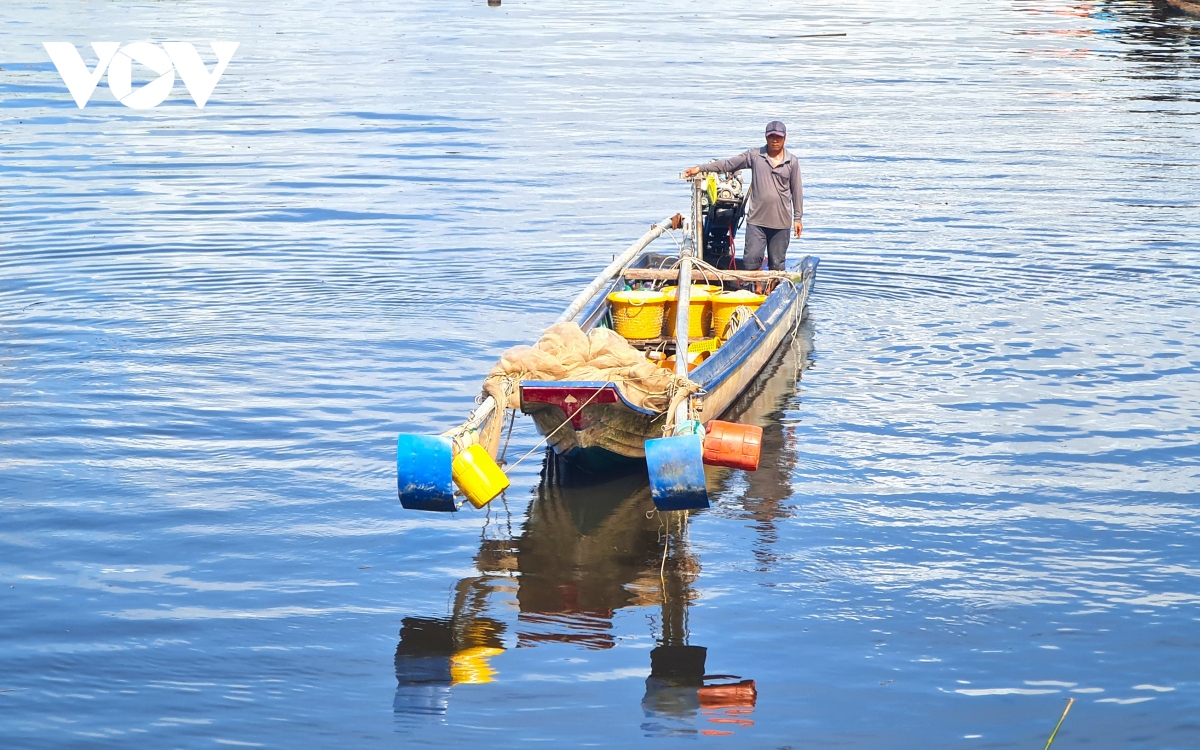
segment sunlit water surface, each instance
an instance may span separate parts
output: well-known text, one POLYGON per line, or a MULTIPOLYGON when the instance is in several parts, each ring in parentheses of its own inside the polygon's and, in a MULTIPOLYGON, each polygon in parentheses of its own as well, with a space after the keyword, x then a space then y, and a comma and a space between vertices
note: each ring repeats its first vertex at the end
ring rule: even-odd
MULTIPOLYGON (((581 745, 918 748, 1041 747, 1070 697, 1077 699, 1054 747, 1184 748, 1200 746, 1200 448, 1200 165, 1200 24, 1148 2, 598 2, 254 3, 38 3, 6 2, 0 33, 0 743, 6 747, 348 747, 581 745), (786 120, 807 181, 806 233, 790 250, 823 258, 807 324, 742 406, 767 432, 763 470, 714 476, 715 509, 693 517, 662 563, 661 529, 638 476, 591 488, 540 487, 541 457, 520 464, 503 505, 450 516, 404 513, 395 500, 394 434, 443 430, 464 417, 486 370, 505 347, 534 338, 593 274, 652 222, 686 207, 679 169, 759 143, 764 121, 786 120), (40 43, 94 40, 238 40, 240 47, 206 108, 196 109, 180 84, 157 110, 125 109, 102 82, 85 110, 76 109, 40 43)), ((509 450, 523 455, 537 439, 523 420, 509 450)))

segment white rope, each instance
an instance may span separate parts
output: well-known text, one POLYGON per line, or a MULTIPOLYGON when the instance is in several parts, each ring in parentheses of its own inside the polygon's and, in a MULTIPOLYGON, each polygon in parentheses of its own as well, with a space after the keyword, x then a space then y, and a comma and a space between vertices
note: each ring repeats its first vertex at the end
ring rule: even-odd
POLYGON ((598 388, 572 415, 566 416, 563 422, 557 427, 540 440, 537 444, 524 455, 510 466, 509 470, 513 469, 544 444, 576 415, 577 415, 601 393, 607 388, 598 388))

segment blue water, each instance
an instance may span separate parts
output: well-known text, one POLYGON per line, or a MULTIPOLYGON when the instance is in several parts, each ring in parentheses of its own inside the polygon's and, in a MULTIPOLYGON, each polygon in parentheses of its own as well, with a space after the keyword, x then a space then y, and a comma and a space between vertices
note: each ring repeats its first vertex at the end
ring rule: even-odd
MULTIPOLYGON (((1200 746, 1200 283, 1200 24, 1149 2, 747 2, 516 2, 66 3, 12 1, 0 18, 0 746, 21 748, 156 747, 660 746, 929 748, 1042 747, 1070 698, 1076 699, 1053 747, 1187 748, 1200 746), (594 272, 653 222, 687 207, 681 168, 758 144, 766 120, 785 119, 806 177, 805 236, 789 252, 822 256, 807 323, 742 406, 767 432, 763 470, 720 477, 713 508, 676 529, 664 564, 663 531, 637 476, 590 488, 540 487, 541 459, 521 463, 502 504, 449 517, 402 512, 395 498, 394 434, 439 431, 460 422, 501 350, 536 337, 594 272), (180 83, 155 110, 125 109, 101 83, 85 110, 76 108, 41 43, 98 41, 237 40, 241 44, 206 108, 197 110, 180 83), (662 678, 669 656, 727 684, 753 679, 757 697, 720 701, 690 677, 662 678)), ((521 420, 509 451, 524 454, 538 438, 521 420)))

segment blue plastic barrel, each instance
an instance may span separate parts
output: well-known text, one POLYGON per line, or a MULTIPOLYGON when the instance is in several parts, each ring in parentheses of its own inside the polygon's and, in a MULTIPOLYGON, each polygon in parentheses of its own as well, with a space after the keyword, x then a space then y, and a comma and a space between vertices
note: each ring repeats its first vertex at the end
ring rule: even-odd
POLYGON ((413 510, 451 512, 456 509, 453 496, 451 439, 445 437, 409 434, 398 435, 397 462, 398 495, 403 508, 413 510))
POLYGON ((647 440, 645 444, 646 458, 648 468, 653 502, 659 511, 691 510, 702 509, 710 507, 706 486, 703 461, 703 437, 695 434, 647 440))

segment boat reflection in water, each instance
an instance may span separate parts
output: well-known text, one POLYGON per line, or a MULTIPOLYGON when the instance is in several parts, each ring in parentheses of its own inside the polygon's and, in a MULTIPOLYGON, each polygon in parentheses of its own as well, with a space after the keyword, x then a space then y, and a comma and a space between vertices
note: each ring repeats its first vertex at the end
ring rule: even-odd
MULTIPOLYGON (((641 728, 649 735, 728 734, 751 724, 757 695, 754 681, 738 675, 706 673, 707 648, 689 643, 688 612, 701 564, 688 545, 687 520, 654 513, 644 469, 602 482, 564 475, 552 452, 548 452, 541 482, 519 535, 513 535, 508 524, 489 523, 474 562, 478 574, 457 581, 450 617, 404 617, 395 658, 397 686, 394 709, 403 726, 445 717, 453 686, 490 683, 498 677, 496 662, 508 647, 527 648, 549 643, 570 644, 588 650, 612 649, 617 642, 613 619, 617 609, 636 607, 659 609, 657 645, 650 653, 649 674, 641 704, 646 718, 641 728), (515 638, 508 636, 514 600, 516 607, 515 638)), ((785 514, 793 462, 779 418, 784 402, 794 396, 796 381, 808 355, 804 326, 799 343, 783 348, 730 413, 738 419, 765 427, 761 468, 753 474, 712 469, 709 489, 716 496, 731 489, 739 493, 738 506, 757 533, 753 552, 760 566, 771 566, 776 521, 785 514)))

